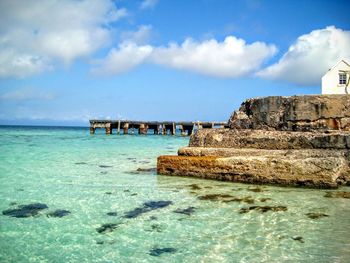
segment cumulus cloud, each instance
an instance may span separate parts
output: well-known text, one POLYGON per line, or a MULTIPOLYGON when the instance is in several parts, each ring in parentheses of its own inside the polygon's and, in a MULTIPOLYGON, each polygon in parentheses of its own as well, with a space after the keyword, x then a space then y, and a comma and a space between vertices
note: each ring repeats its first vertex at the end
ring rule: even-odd
POLYGON ((237 77, 246 75, 258 69, 265 60, 275 54, 277 50, 274 45, 268 45, 262 42, 255 42, 251 44, 247 44, 244 40, 231 36, 227 36, 223 42, 219 42, 214 39, 198 42, 188 39, 183 42, 182 45, 172 44, 166 47, 160 47, 155 49, 152 55, 152 61, 155 63, 178 69, 193 71, 198 73, 220 77, 237 77))
POLYGON ((229 35, 222 43, 214 39, 198 42, 191 39, 187 39, 180 45, 172 43, 167 46, 154 47, 147 45, 141 46, 131 42, 127 42, 112 50, 103 61, 100 61, 99 66, 93 70, 95 72, 111 74, 117 74, 128 70, 144 62, 160 65, 182 70, 186 70, 208 75, 219 77, 240 77, 251 73, 259 69, 264 61, 275 54, 277 49, 274 45, 269 45, 262 42, 255 42, 249 45, 243 40, 229 35))
POLYGON ((329 26, 324 29, 315 30, 307 34, 300 36, 296 41, 282 57, 278 62, 260 71, 257 75, 264 78, 281 80, 296 84, 305 86, 312 85, 316 85, 320 83, 322 77, 327 70, 343 58, 348 59, 350 58, 350 31, 339 29, 333 26, 329 26))
POLYGON ((125 31, 121 33, 121 38, 123 42, 131 42, 140 45, 144 44, 148 42, 151 36, 152 30, 152 26, 150 25, 143 25, 139 26, 138 30, 134 31, 125 31))
POLYGON ((45 57, 26 53, 19 53, 15 50, 10 48, 6 48, 1 50, 0 51, 0 78, 4 78, 10 76, 19 78, 23 78, 32 75, 37 74, 43 71, 52 69, 52 68, 45 57))
POLYGON ((27 88, 18 89, 6 92, 0 95, 0 100, 15 101, 36 100, 51 100, 55 98, 56 94, 36 88, 30 87, 25 87, 27 88))
POLYGON ((154 7, 158 2, 158 0, 143 0, 140 5, 140 9, 149 9, 154 8, 154 7))
POLYGON ((113 1, 109 0, 76 1, 72 0, 64 0, 60 1, 52 0, 45 1, 27 0, 25 1, 15 0, 9 1, 0 1, 0 15, 1 19, 0 30, 0 77, 22 77, 38 73, 51 68, 53 64, 57 61, 67 64, 78 58, 87 56, 110 42, 111 36, 109 24, 127 15, 126 9, 117 9, 113 1))
POLYGON ((92 73, 100 75, 108 75, 119 74, 127 71, 133 68, 142 63, 149 57, 152 52, 153 48, 149 45, 139 46, 134 43, 128 42, 124 42, 118 46, 120 47, 111 50, 108 54, 105 59, 94 62, 96 66, 92 69, 92 73))

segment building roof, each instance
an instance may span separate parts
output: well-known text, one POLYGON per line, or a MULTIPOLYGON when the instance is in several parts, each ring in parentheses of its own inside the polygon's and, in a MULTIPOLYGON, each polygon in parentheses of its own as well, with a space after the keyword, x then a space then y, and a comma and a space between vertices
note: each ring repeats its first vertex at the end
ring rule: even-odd
POLYGON ((350 64, 346 61, 344 59, 340 59, 342 60, 338 61, 338 63, 337 63, 332 67, 329 69, 328 70, 324 75, 324 76, 329 72, 333 70, 335 68, 341 63, 343 62, 344 63, 349 67, 350 67, 350 64))

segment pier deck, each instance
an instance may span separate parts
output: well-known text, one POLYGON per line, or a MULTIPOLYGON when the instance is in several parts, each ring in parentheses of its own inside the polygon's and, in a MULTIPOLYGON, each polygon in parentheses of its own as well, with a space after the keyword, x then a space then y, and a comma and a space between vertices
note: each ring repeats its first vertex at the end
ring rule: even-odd
POLYGON ((181 122, 171 121, 141 121, 119 120, 90 120, 90 134, 94 134, 96 129, 99 128, 105 129, 106 134, 112 134, 112 130, 115 129, 117 130, 117 134, 134 134, 136 129, 138 134, 149 134, 149 131, 152 130, 153 134, 172 135, 176 135, 177 131, 180 131, 180 134, 184 136, 193 134, 192 133, 196 130, 204 128, 223 128, 228 127, 227 122, 203 122, 199 121, 193 122, 179 121, 181 122))

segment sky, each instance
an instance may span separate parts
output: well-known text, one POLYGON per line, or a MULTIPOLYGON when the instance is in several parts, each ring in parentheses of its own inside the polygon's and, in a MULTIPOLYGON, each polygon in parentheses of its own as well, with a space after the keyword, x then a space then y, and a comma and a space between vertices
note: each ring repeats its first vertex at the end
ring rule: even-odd
POLYGON ((87 126, 89 119, 107 119, 197 121, 226 121, 245 99, 253 97, 283 95, 319 94, 321 90, 321 76, 341 59, 350 60, 350 1, 324 0, 264 0, 116 0, 0 0, 0 124, 35 125, 68 125, 87 126))

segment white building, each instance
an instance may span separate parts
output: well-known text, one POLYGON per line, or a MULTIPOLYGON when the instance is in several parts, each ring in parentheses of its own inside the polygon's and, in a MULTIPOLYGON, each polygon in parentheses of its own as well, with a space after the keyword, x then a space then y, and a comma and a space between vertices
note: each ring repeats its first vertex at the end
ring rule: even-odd
POLYGON ((322 94, 345 94, 350 93, 349 81, 350 73, 350 64, 344 60, 340 60, 337 64, 327 71, 325 75, 322 78, 322 94))

